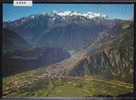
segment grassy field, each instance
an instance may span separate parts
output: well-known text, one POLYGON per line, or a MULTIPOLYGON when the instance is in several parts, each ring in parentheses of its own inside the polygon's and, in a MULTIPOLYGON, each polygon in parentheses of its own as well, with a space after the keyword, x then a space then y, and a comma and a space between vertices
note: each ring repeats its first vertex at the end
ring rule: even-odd
POLYGON ((95 97, 100 96, 116 96, 133 92, 133 85, 129 83, 125 83, 120 81, 114 80, 107 80, 99 76, 95 76, 77 77, 70 77, 66 79, 62 80, 50 80, 45 77, 41 77, 36 75, 37 71, 33 70, 33 71, 26 72, 18 74, 13 76, 7 77, 3 79, 3 96, 6 97, 86 97, 91 96, 95 97))

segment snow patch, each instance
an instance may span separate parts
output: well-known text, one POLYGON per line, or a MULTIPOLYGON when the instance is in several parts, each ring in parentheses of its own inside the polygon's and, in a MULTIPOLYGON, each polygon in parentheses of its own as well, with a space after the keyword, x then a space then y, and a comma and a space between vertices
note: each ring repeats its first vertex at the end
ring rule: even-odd
POLYGON ((36 16, 31 16, 32 19, 36 18, 34 17, 36 16))
POLYGON ((98 13, 89 12, 85 13, 81 13, 72 11, 66 11, 62 12, 55 12, 57 15, 65 17, 63 16, 83 16, 91 19, 96 17, 100 17, 105 18, 107 17, 107 15, 98 13))

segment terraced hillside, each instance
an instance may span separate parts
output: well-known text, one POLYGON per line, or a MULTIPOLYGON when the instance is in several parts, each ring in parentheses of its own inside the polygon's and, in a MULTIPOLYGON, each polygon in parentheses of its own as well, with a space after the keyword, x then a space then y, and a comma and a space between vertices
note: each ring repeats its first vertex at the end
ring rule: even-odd
POLYGON ((3 83, 3 87, 4 97, 77 97, 100 96, 117 96, 133 92, 133 85, 129 83, 121 82, 123 81, 113 80, 107 80, 103 78, 100 76, 94 76, 76 77, 69 77, 62 80, 53 80, 49 79, 46 77, 41 77, 36 75, 37 72, 38 74, 38 69, 37 71, 33 70, 33 71, 23 73, 10 77, 4 79, 3 83))

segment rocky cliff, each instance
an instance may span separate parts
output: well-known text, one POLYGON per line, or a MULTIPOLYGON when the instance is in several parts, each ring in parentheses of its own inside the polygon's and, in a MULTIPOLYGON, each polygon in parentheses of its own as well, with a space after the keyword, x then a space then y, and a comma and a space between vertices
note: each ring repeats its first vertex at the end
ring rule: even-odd
MULTIPOLYGON (((133 34, 134 36, 132 24, 125 24, 116 30, 116 35, 112 39, 110 38, 106 41, 103 44, 103 46, 92 52, 91 51, 87 53, 87 55, 83 57, 82 58, 78 63, 77 62, 71 71, 70 70, 70 75, 75 76, 93 75, 101 75, 108 79, 114 79, 114 78, 128 82, 132 82, 133 78, 133 34)), ((97 45, 98 44, 94 45, 97 46, 97 45)))

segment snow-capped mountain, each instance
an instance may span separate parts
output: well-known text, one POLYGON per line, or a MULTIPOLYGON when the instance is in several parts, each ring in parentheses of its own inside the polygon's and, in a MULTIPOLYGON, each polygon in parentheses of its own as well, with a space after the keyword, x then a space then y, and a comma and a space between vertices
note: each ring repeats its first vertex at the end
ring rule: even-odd
MULTIPOLYGON (((133 63, 132 59, 133 51, 132 46, 133 40, 131 36, 133 36, 132 23, 131 21, 112 19, 108 19, 106 15, 97 13, 90 13, 92 12, 84 13, 80 13, 72 11, 66 11, 62 12, 54 12, 43 14, 33 15, 26 17, 10 22, 4 23, 5 33, 4 31, 6 41, 5 42, 9 43, 5 47, 9 48, 9 46, 12 48, 18 48, 23 47, 24 43, 27 39, 26 43, 30 43, 31 47, 24 51, 20 51, 18 55, 16 51, 14 58, 11 54, 3 61, 6 61, 6 65, 4 65, 4 69, 6 70, 12 66, 12 69, 21 69, 25 67, 26 69, 30 68, 30 64, 34 69, 34 67, 38 68, 40 66, 48 64, 53 64, 48 66, 47 70, 46 70, 49 76, 51 75, 59 77, 57 73, 65 73, 65 69, 67 69, 66 72, 70 75, 76 76, 93 75, 97 74, 104 75, 108 72, 113 73, 118 72, 115 74, 120 75, 120 71, 123 76, 128 77, 129 73, 128 70, 130 70, 133 63), (124 69, 129 68, 127 71, 127 74, 124 74, 124 69), (10 60, 5 60, 11 57, 13 58, 10 60), (18 56, 21 56, 21 60, 18 58, 18 56), (12 36, 14 32, 15 36, 12 36), (108 70, 110 66, 111 70, 108 70), (9 29, 11 31, 6 31, 9 29), (130 50, 130 52, 127 51, 130 50)), ((14 72, 14 70, 10 70, 10 72, 14 72)), ((59 75, 62 76, 63 74, 59 75)))
POLYGON ((14 31, 31 43, 35 43, 39 45, 45 46, 49 46, 53 47, 55 46, 63 48, 72 49, 77 49, 87 45, 97 39, 100 33, 104 33, 105 34, 115 30, 114 27, 118 27, 121 24, 125 22, 126 21, 120 20, 112 20, 107 18, 107 15, 102 14, 98 13, 86 12, 88 13, 81 13, 73 11, 55 12, 54 10, 53 12, 42 14, 37 15, 33 15, 26 17, 10 22, 4 23, 4 27, 14 31))
POLYGON ((63 12, 54 12, 55 14, 63 17, 68 16, 81 16, 92 19, 93 18, 97 17, 106 18, 107 16, 108 15, 97 13, 89 12, 85 13, 81 13, 74 11, 65 11, 63 12))
MULTIPOLYGON (((40 14, 31 15, 26 17, 24 17, 20 19, 14 21, 12 22, 16 22, 21 21, 22 23, 28 20, 33 19, 33 20, 41 16, 45 17, 49 16, 48 17, 55 19, 57 17, 62 17, 62 18, 66 17, 71 16, 71 17, 76 16, 84 17, 89 19, 98 18, 107 18, 109 17, 105 14, 90 12, 82 13, 74 11, 65 11, 61 12, 53 11, 52 12, 40 14)), ((8 23, 10 23, 9 21, 8 23)))

